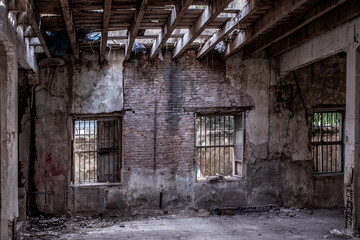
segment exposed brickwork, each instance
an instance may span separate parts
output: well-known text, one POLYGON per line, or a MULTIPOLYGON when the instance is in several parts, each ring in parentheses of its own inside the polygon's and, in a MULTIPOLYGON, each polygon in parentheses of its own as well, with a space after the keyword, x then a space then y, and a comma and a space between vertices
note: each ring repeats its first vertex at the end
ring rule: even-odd
POLYGON ((210 108, 237 107, 250 105, 242 93, 232 87, 230 82, 225 77, 225 62, 219 59, 211 59, 211 61, 198 61, 194 51, 188 51, 184 57, 178 61, 171 60, 170 55, 165 56, 163 61, 158 60, 150 61, 143 57, 138 57, 124 64, 124 109, 131 109, 136 112, 127 111, 124 117, 124 168, 141 168, 154 169, 154 152, 156 156, 155 160, 157 168, 165 168, 181 170, 193 170, 194 158, 195 119, 194 108, 210 108), (154 140, 156 141, 156 150, 154 151, 154 140), (156 121, 156 134, 155 131, 155 119, 156 121))

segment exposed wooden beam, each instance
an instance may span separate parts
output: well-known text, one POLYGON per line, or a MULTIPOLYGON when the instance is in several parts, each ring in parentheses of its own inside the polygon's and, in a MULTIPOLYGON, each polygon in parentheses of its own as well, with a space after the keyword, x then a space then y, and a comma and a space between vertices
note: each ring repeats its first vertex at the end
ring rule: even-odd
POLYGON ((282 1, 277 3, 256 21, 243 31, 240 32, 231 43, 228 43, 224 56, 225 58, 230 56, 246 44, 254 40, 254 39, 280 23, 288 16, 293 13, 297 10, 305 5, 310 3, 312 0, 296 0, 288 1, 282 1))
POLYGON ((125 58, 127 61, 130 57, 135 40, 136 37, 138 33, 139 29, 140 26, 145 13, 146 7, 148 3, 148 0, 137 0, 137 6, 134 15, 133 21, 129 30, 127 43, 125 47, 125 58))
POLYGON ((226 8, 231 1, 232 0, 213 0, 203 11, 202 13, 191 27, 185 34, 177 43, 174 50, 173 51, 173 56, 171 56, 175 59, 179 58, 186 50, 191 44, 214 19, 226 8))
POLYGON ((243 51, 243 56, 246 57, 252 54, 257 53, 265 49, 275 43, 288 36, 294 32, 315 20, 333 9, 337 7, 348 0, 330 0, 328 1, 319 1, 313 6, 303 14, 294 16, 290 19, 284 24, 277 28, 272 30, 270 34, 264 35, 257 39, 252 43, 244 46, 243 51))
POLYGON ((269 57, 273 57, 278 55, 298 45, 307 40, 328 30, 354 18, 360 16, 360 5, 358 0, 348 0, 347 2, 334 9, 300 29, 293 33, 271 46, 266 49, 267 55, 269 57))
POLYGON ((183 1, 177 1, 177 5, 175 7, 171 12, 159 35, 157 37, 151 48, 150 56, 150 59, 154 58, 159 52, 168 39, 172 34, 173 31, 182 19, 189 7, 193 2, 193 0, 185 0, 183 1))
POLYGON ((103 13, 103 22, 101 38, 100 51, 100 63, 103 63, 105 59, 105 55, 106 51, 107 43, 108 36, 109 26, 110 17, 112 4, 112 0, 104 0, 103 13))
POLYGON ((76 61, 79 61, 80 56, 79 48, 77 40, 76 33, 74 25, 73 20, 71 9, 71 5, 69 1, 70 0, 60 0, 61 5, 65 23, 68 35, 72 49, 74 57, 76 61))
MULTIPOLYGON (((238 15, 226 22, 226 24, 209 39, 206 42, 200 50, 197 55, 197 58, 201 58, 203 57, 210 51, 221 41, 227 36, 234 30, 237 28, 239 23, 247 17, 252 15, 251 13, 255 12, 254 9, 256 9, 259 5, 260 4, 256 1, 248 1, 246 5, 240 6, 236 6, 242 9, 240 13, 238 15)), ((247 1, 241 1, 244 3, 247 1)))
POLYGON ((40 24, 40 17, 36 9, 36 7, 33 1, 31 0, 20 0, 18 3, 21 8, 22 12, 26 12, 27 17, 32 28, 35 34, 39 40, 47 57, 52 57, 52 55, 47 45, 46 40, 46 39, 43 28, 40 24))

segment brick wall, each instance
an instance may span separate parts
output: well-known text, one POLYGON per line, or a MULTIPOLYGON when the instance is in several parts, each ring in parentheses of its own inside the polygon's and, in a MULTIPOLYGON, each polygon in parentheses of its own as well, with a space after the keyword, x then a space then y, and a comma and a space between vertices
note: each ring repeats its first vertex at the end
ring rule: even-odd
POLYGON ((171 60, 171 56, 165 54, 164 61, 156 60, 150 61, 145 57, 137 57, 124 64, 124 107, 127 111, 124 117, 124 168, 139 168, 154 169, 154 164, 158 170, 167 168, 179 171, 190 171, 194 169, 195 112, 210 108, 220 110, 225 108, 234 107, 248 106, 249 102, 242 93, 235 89, 227 79, 225 75, 225 62, 215 57, 210 60, 197 61, 195 51, 188 51, 185 56, 178 61, 171 60))

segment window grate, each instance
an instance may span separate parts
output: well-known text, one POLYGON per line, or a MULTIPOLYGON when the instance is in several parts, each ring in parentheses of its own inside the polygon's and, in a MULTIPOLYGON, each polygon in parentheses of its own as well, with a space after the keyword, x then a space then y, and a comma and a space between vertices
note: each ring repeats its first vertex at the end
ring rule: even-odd
POLYGON ((316 112, 313 114, 312 129, 312 140, 311 138, 313 161, 313 168, 315 173, 332 173, 343 172, 343 167, 342 148, 343 150, 342 135, 343 130, 342 127, 342 112, 316 112))
POLYGON ((242 176, 242 162, 243 156, 242 152, 243 146, 243 140, 241 139, 243 136, 243 120, 242 115, 238 116, 200 116, 196 117, 196 156, 198 169, 197 170, 197 177, 213 176, 218 174, 227 176, 234 175, 242 176))
POLYGON ((74 142, 73 146, 74 164, 74 173, 75 171, 74 179, 75 183, 115 182, 119 181, 119 160, 120 156, 119 137, 119 119, 83 119, 74 121, 74 142))

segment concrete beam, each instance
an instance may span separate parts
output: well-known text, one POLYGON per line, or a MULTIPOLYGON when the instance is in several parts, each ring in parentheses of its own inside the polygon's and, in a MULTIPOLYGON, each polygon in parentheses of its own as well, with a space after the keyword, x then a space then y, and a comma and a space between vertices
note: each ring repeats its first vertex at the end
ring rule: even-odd
POLYGON ((331 56, 340 52, 347 52, 347 48, 349 45, 349 41, 353 41, 355 36, 354 30, 360 25, 360 17, 353 20, 343 24, 327 32, 321 34, 303 43, 297 47, 286 52, 278 56, 279 65, 281 75, 285 74, 291 71, 304 66, 331 56))
POLYGON ((252 43, 244 46, 243 51, 243 58, 259 52, 265 49, 275 43, 286 37, 303 27, 310 23, 316 19, 327 13, 341 4, 348 0, 332 0, 330 1, 321 1, 316 4, 303 14, 295 15, 290 18, 290 19, 280 26, 272 30, 270 34, 266 34, 263 36, 261 36, 252 43))
POLYGON ((206 27, 225 9, 231 1, 232 0, 213 0, 203 11, 202 13, 195 22, 179 41, 177 43, 173 51, 173 58, 176 59, 180 57, 197 37, 201 34, 206 27))
POLYGON ((23 37, 24 33, 20 30, 16 33, 16 22, 10 20, 8 16, 7 6, 1 7, 0 5, 0 41, 8 47, 16 50, 16 57, 20 66, 25 69, 33 71, 33 73, 38 74, 38 66, 36 61, 36 57, 34 53, 34 47, 29 46, 29 40, 23 37))

